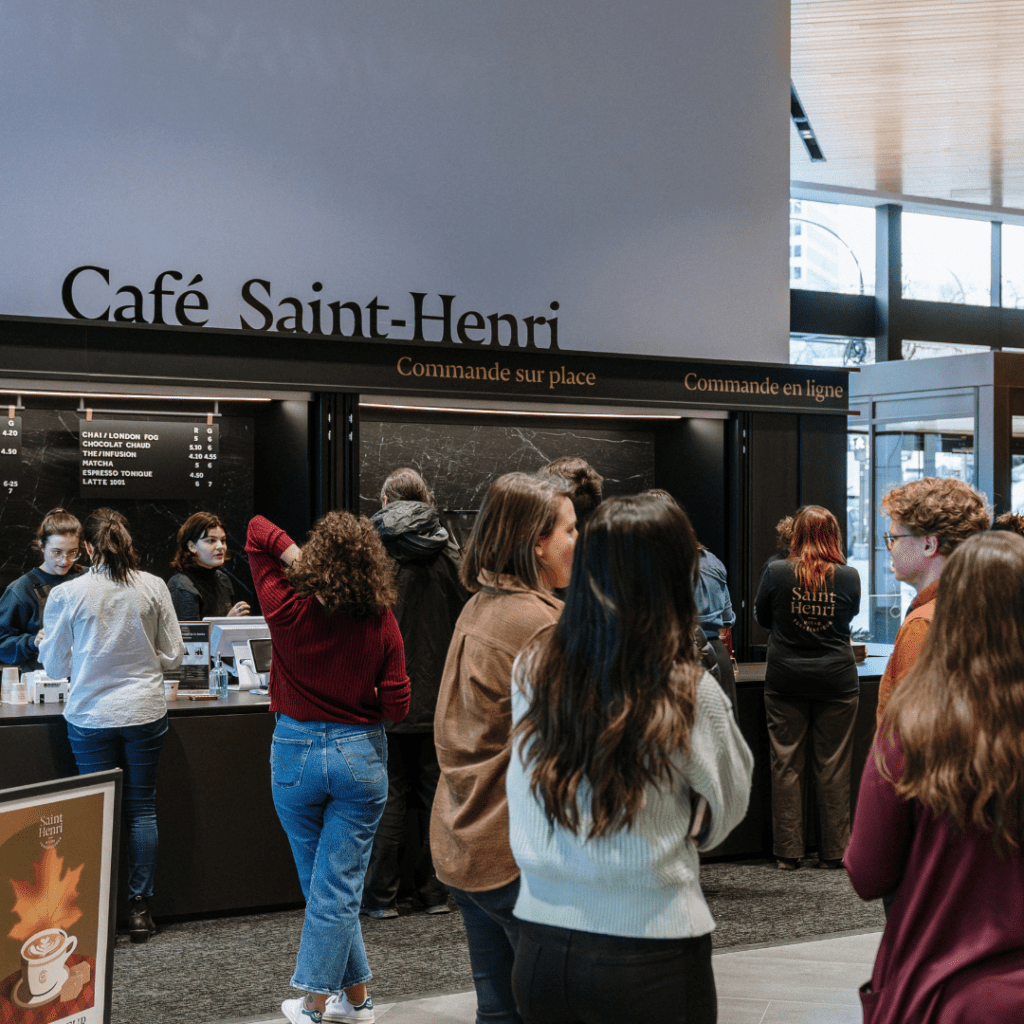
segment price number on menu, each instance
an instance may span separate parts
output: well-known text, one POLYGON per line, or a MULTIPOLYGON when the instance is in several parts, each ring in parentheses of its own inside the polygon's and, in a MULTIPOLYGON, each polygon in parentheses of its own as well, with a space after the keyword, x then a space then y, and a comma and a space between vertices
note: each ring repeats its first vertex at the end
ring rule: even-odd
POLYGON ((6 478, 1 481, 8 495, 12 494, 18 486, 19 482, 15 475, 19 473, 22 437, 22 425, 21 416, 11 418, 0 418, 0 470, 6 478), (19 460, 16 464, 13 460, 19 460))
POLYGON ((15 457, 20 456, 22 431, 21 426, 21 417, 0 419, 0 456, 6 456, 15 457))
POLYGON ((189 477, 195 488, 213 487, 213 472, 218 455, 219 437, 215 428, 211 426, 193 426, 193 434, 188 447, 191 466, 189 477))

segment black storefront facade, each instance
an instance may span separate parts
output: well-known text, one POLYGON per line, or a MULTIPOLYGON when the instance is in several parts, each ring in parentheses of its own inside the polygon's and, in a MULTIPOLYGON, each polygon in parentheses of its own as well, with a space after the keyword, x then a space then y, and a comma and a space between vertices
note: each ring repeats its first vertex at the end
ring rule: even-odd
MULTIPOLYGON (((372 512, 384 473, 403 464, 420 468, 457 535, 466 533, 488 481, 511 469, 534 471, 558 455, 584 455, 606 478, 606 493, 634 492, 654 485, 669 490, 687 510, 703 543, 725 561, 737 619, 733 637, 740 662, 753 659, 766 636, 752 620, 752 600, 762 563, 775 547, 774 523, 803 503, 822 504, 844 521, 849 382, 846 370, 594 353, 538 348, 345 338, 266 331, 198 329, 0 316, 0 405, 23 426, 22 449, 0 463, 5 484, 17 480, 0 511, 7 583, 29 567, 26 539, 48 507, 61 502, 77 512, 102 504, 123 507, 114 488, 104 500, 83 485, 81 425, 92 419, 139 422, 169 420, 219 426, 221 462, 215 480, 187 481, 180 495, 148 500, 144 494, 124 504, 147 569, 167 578, 167 539, 190 512, 205 506, 225 517, 237 552, 249 514, 263 513, 301 540, 313 520, 331 507, 372 512)), ((217 709, 171 707, 172 731, 161 766, 158 800, 162 839, 155 911, 163 916, 281 905, 301 901, 287 847, 270 802, 267 760, 272 720, 249 694, 237 694, 217 709), (228 861, 212 855, 225 833, 260 837, 228 861)), ((59 715, 1 705, 0 775, 9 786, 75 773, 59 715)), ((748 818, 721 852, 753 854, 768 849, 770 817, 766 772, 759 772, 748 818)), ((760 683, 741 687, 739 717, 761 767, 768 765, 760 683)))

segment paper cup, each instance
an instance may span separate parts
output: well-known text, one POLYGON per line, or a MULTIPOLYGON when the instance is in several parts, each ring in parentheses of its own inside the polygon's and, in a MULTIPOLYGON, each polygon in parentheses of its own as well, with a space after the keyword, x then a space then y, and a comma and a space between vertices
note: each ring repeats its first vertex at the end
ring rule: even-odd
POLYGON ((179 680, 164 680, 165 696, 167 702, 172 702, 177 700, 179 685, 179 680))
POLYGON ((28 704, 26 683, 18 682, 11 685, 11 703, 16 704, 28 704))

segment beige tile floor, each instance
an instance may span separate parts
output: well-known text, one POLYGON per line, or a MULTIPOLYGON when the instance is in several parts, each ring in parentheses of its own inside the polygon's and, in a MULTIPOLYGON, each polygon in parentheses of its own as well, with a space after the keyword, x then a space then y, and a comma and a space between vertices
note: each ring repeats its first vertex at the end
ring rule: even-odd
MULTIPOLYGON (((851 934, 792 944, 724 951, 715 955, 713 961, 718 997, 718 1024, 858 1024, 862 1019, 857 989, 869 977, 881 932, 851 934)), ((475 1017, 475 993, 464 992, 378 1005, 375 1017, 384 1024, 473 1024, 475 1017)), ((281 1024, 282 1016, 246 1020, 245 1024, 281 1024)))

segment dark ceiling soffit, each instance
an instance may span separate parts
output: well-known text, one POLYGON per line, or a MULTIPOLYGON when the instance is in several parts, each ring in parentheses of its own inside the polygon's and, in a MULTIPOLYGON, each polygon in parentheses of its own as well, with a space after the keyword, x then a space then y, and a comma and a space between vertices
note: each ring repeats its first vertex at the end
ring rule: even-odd
POLYGON ((798 135, 801 139, 812 162, 825 162, 825 157, 794 86, 791 80, 791 116, 798 135))
POLYGON ((977 345, 991 348, 1007 347, 1024 348, 1024 309, 1016 309, 908 300, 900 302, 900 330, 902 337, 915 340, 977 345))
POLYGON ((846 337, 873 337, 875 332, 875 302, 872 296, 849 295, 797 289, 790 289, 790 329, 792 333, 822 334, 846 337))
MULTIPOLYGON (((898 321, 900 338, 913 340, 976 345, 982 348, 1024 348, 1024 309, 1016 309, 900 299, 891 313, 891 320, 898 321)), ((790 289, 790 329, 792 333, 822 334, 843 337, 872 337, 875 333, 875 299, 871 297, 790 289)))

